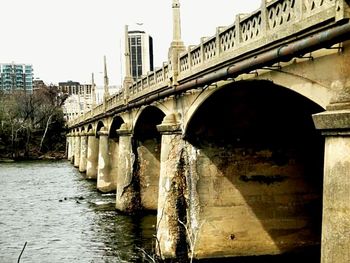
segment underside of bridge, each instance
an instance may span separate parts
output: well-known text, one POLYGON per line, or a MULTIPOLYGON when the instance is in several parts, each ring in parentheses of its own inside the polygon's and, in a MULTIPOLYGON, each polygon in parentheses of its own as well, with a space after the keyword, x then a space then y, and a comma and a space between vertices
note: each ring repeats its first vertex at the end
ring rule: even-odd
POLYGON ((192 179, 197 178, 196 189, 197 201, 193 201, 193 193, 189 204, 188 221, 192 229, 197 229, 197 241, 195 247, 195 257, 200 258, 221 256, 241 256, 275 254, 312 248, 317 250, 321 242, 323 155, 324 142, 320 134, 315 130, 311 115, 323 111, 321 107, 301 95, 267 81, 247 81, 233 83, 218 90, 202 104, 191 119, 187 127, 185 136, 188 147, 188 170, 192 179))
POLYGON ((161 137, 160 133, 157 130, 157 125, 161 123, 165 115, 162 111, 155 107, 151 106, 144 109, 137 120, 134 130, 133 151, 135 155, 134 172, 134 178, 138 178, 140 190, 141 205, 143 209, 150 210, 157 210, 159 181, 160 161, 161 137))

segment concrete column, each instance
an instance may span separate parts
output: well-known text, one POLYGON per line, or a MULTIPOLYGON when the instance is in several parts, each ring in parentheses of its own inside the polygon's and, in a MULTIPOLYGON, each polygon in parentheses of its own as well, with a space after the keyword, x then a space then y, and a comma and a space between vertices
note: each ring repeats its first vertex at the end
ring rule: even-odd
POLYGON ((71 134, 67 134, 67 141, 68 145, 67 154, 67 158, 70 162, 71 160, 73 155, 72 152, 72 138, 73 138, 71 134))
POLYGON ((81 138, 81 147, 80 156, 79 171, 82 172, 86 172, 87 160, 87 133, 83 132, 82 131, 81 138))
POLYGON ((132 135, 131 131, 125 122, 117 132, 119 135, 119 145, 118 172, 117 182, 116 201, 116 209, 127 213, 131 213, 139 209, 139 193, 136 192, 135 187, 137 183, 133 177, 133 167, 135 160, 135 156, 132 150, 132 135))
POLYGON ((75 133, 72 133, 71 136, 71 156, 70 160, 71 164, 74 164, 75 154, 75 135, 76 137, 75 133))
POLYGON ((119 150, 119 141, 116 139, 109 139, 109 147, 110 165, 110 175, 112 182, 114 186, 114 190, 115 190, 117 186, 118 168, 119 150))
POLYGON ((327 111, 313 116, 314 121, 316 128, 321 130, 326 137, 325 142, 324 177, 323 194, 323 207, 322 230, 321 259, 321 263, 343 263, 350 262, 350 101, 332 104, 327 107, 327 111))
POLYGON ((175 115, 171 113, 171 115, 166 116, 161 124, 157 126, 158 131, 162 134, 161 149, 161 156, 158 203, 157 226, 158 226, 157 233, 158 247, 155 251, 161 251, 162 256, 165 258, 178 258, 187 257, 187 250, 179 251, 179 247, 187 247, 179 245, 186 243, 186 236, 183 235, 183 228, 179 221, 183 222, 182 216, 186 214, 184 200, 184 186, 183 182, 184 178, 181 167, 181 158, 183 157, 184 141, 182 140, 182 136, 180 126, 175 115))
POLYGON ((74 167, 79 167, 80 159, 80 150, 81 152, 80 145, 81 147, 80 143, 81 139, 80 133, 77 133, 75 139, 75 145, 74 150, 75 148, 74 159, 74 167))
POLYGON ((89 132, 88 134, 87 132, 88 140, 87 159, 86 174, 86 178, 89 179, 97 179, 98 156, 99 150, 99 139, 95 137, 95 136, 94 132, 89 132))
POLYGON ((102 192, 109 192, 116 189, 114 189, 114 184, 111 179, 110 174, 110 158, 109 153, 108 136, 108 132, 106 128, 102 128, 99 132, 99 138, 100 136, 99 143, 98 165, 97 185, 97 189, 102 192))

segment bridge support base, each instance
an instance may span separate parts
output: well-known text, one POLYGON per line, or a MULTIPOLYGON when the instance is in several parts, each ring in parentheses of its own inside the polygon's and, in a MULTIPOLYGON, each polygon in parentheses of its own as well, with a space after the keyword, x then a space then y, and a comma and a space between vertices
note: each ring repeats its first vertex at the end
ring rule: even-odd
POLYGON ((118 167, 119 149, 119 142, 118 142, 113 139, 109 139, 109 146, 110 164, 110 176, 113 186, 113 190, 117 190, 116 189, 118 174, 118 167))
POLYGON ((334 110, 329 110, 323 113, 317 114, 313 116, 316 127, 321 130, 326 137, 325 142, 324 181, 323 189, 323 209, 322 232, 321 263, 343 263, 350 262, 350 166, 350 107, 342 110, 342 107, 334 110))
POLYGON ((98 169, 97 182, 97 189, 102 192, 110 192, 116 189, 114 187, 114 182, 112 182, 112 178, 110 176, 110 161, 109 152, 108 135, 108 131, 104 129, 103 127, 99 133, 100 138, 99 143, 98 169))
POLYGON ((186 224, 187 207, 185 198, 186 186, 183 167, 184 163, 184 142, 181 134, 180 125, 177 125, 176 120, 170 120, 175 116, 171 115, 165 117, 162 124, 157 126, 158 131, 162 133, 161 150, 161 156, 158 203, 157 226, 157 238, 158 242, 156 251, 164 258, 171 258, 184 259, 188 257, 187 253, 186 232, 185 226, 186 224))
POLYGON ((81 136, 81 146, 80 159, 79 168, 79 172, 86 172, 87 156, 87 137, 86 133, 83 133, 81 136))
POLYGON ((99 139, 95 137, 95 134, 90 132, 89 134, 88 132, 88 142, 87 159, 86 178, 89 179, 96 179, 97 177, 98 154, 99 140, 99 139))
POLYGON ((71 161, 72 160, 73 152, 73 146, 72 144, 73 138, 71 134, 67 134, 67 141, 66 143, 68 144, 67 151, 67 157, 68 161, 71 161))
POLYGON ((75 153, 74 154, 74 167, 79 167, 80 160, 81 142, 81 137, 79 133, 78 133, 75 138, 75 142, 74 149, 75 153))
POLYGON ((132 150, 132 141, 131 132, 128 128, 125 122, 117 132, 119 135, 119 153, 117 173, 118 175, 117 179, 116 204, 116 209, 128 213, 132 213, 139 209, 140 205, 139 194, 136 190, 137 178, 134 178, 134 168, 135 156, 132 150))

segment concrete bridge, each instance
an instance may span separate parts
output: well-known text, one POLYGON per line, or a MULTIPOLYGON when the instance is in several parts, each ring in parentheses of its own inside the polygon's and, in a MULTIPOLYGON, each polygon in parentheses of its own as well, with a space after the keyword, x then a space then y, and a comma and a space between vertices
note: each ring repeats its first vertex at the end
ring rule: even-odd
MULTIPOLYGON (((106 96, 103 103, 68 123, 68 158, 89 179, 97 179, 97 188, 102 192, 116 191, 116 209, 130 214, 140 210, 157 210, 157 230, 158 250, 163 258, 186 257, 204 258, 277 254, 316 247, 321 249, 321 262, 350 262, 350 46, 349 1, 337 0, 262 0, 261 8, 249 15, 237 15, 233 24, 226 27, 218 27, 214 36, 202 38, 198 46, 185 47, 181 39, 179 1, 173 0, 173 40, 170 47, 168 60, 159 68, 133 83, 130 76, 130 72, 126 72, 123 90, 112 96, 106 96)), ((126 68, 128 68, 128 50, 126 50, 126 68)))

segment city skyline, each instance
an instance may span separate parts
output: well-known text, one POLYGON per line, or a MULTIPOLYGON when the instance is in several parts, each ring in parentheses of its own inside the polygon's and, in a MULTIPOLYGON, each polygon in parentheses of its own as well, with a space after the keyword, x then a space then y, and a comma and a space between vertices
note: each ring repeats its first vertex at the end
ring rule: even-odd
MULTIPOLYGON (((34 77, 42 79, 47 83, 55 83, 70 80, 86 83, 91 83, 91 73, 94 72, 96 84, 103 84, 103 55, 107 57, 108 72, 111 85, 121 85, 124 74, 124 25, 129 25, 129 30, 140 29, 153 37, 154 49, 154 66, 159 68, 166 59, 172 36, 172 18, 171 1, 158 0, 142 1, 133 0, 120 3, 110 0, 99 1, 95 0, 76 0, 72 1, 64 0, 58 1, 36 0, 23 1, 19 0, 9 1, 0 0, 1 5, 4 11, 3 21, 12 21, 11 27, 7 26, 1 26, 3 41, 0 46, 0 63, 25 63, 33 65, 34 77)), ((253 0, 243 4, 236 1, 218 0, 209 4, 203 5, 203 1, 197 0, 180 0, 181 11, 182 39, 186 45, 199 45, 201 37, 214 35, 217 26, 227 26, 234 23, 235 16, 239 13, 249 13, 259 8, 261 0, 253 0)))

